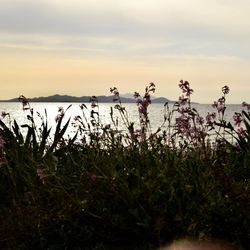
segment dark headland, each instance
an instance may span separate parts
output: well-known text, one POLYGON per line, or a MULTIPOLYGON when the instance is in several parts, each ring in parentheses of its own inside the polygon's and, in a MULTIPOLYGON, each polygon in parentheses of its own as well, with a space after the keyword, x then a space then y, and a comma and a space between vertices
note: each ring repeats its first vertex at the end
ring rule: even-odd
MULTIPOLYGON (((55 95, 48 96, 46 97, 42 97, 28 98, 29 103, 30 102, 60 102, 79 103, 86 103, 90 102, 91 96, 83 96, 79 97, 66 95, 61 95, 57 94, 55 95)), ((100 96, 96 96, 100 104, 101 103, 112 103, 113 101, 113 96, 106 96, 102 95, 100 96)), ((173 102, 168 99, 164 97, 157 97, 152 99, 152 103, 160 103, 173 102)), ((121 102, 124 103, 134 103, 137 101, 136 100, 132 98, 120 97, 121 102)), ((14 99, 4 100, 0 100, 0 102, 19 102, 19 98, 12 98, 14 99)))

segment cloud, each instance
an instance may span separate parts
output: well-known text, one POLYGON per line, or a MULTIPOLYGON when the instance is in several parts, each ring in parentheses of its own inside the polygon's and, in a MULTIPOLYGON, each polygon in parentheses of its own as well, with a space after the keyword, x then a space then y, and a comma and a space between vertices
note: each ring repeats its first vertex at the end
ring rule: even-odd
MULTIPOLYGON (((241 82, 243 86, 249 77, 250 41, 250 16, 248 12, 250 5, 250 1, 246 0, 203 0, 146 0, 140 1, 128 0, 124 1, 116 0, 17 0, 0 0, 0 50, 3 60, 10 58, 9 68, 17 57, 16 66, 17 70, 24 60, 29 60, 25 69, 27 73, 35 60, 41 68, 46 66, 48 60, 53 61, 50 65, 51 69, 44 70, 44 74, 49 70, 48 82, 54 73, 53 65, 61 61, 65 62, 64 70, 72 78, 74 73, 84 78, 80 73, 82 68, 87 68, 89 64, 99 66, 90 66, 97 69, 90 77, 98 82, 96 74, 97 71, 107 75, 106 82, 110 81, 116 71, 116 78, 120 75, 128 82, 133 82, 133 77, 125 74, 136 74, 135 81, 142 81, 139 79, 159 79, 162 84, 168 80, 175 82, 183 77, 191 81, 199 82, 198 78, 207 78, 206 83, 208 87, 210 82, 232 79, 236 82, 241 82), (66 71, 73 61, 79 67, 76 73, 73 66, 71 73, 66 71)), ((40 75, 38 68, 36 78, 40 75)), ((67 77, 65 72, 62 81, 67 77)), ((59 79, 60 73, 55 77, 59 79)), ((170 87, 166 85, 166 91, 170 87)), ((7 80, 10 75, 6 75, 7 80)))
POLYGON ((17 2, 14 4, 11 2, 6 2, 2 4, 0 11, 0 30, 4 32, 27 33, 55 34, 66 35, 91 35, 98 34, 98 36, 107 35, 116 35, 117 33, 121 34, 127 30, 130 26, 130 22, 128 17, 122 15, 122 13, 112 10, 114 9, 98 8, 94 6, 90 7, 86 6, 76 6, 72 3, 72 7, 67 9, 62 6, 58 6, 54 4, 49 4, 45 1, 31 2, 26 1, 24 2, 17 2))
POLYGON ((29 1, 2 1, 0 12, 0 30, 6 32, 34 33, 69 35, 117 36, 122 37, 144 37, 149 36, 158 38, 160 37, 178 39, 193 39, 198 36, 206 38, 213 36, 214 39, 221 38, 235 38, 235 34, 240 38, 249 38, 248 31, 250 18, 246 9, 250 6, 246 1, 242 0, 243 4, 237 3, 236 7, 233 1, 216 1, 214 0, 203 2, 196 0, 185 1, 161 0, 128 1, 94 0, 50 1, 45 0, 29 1))

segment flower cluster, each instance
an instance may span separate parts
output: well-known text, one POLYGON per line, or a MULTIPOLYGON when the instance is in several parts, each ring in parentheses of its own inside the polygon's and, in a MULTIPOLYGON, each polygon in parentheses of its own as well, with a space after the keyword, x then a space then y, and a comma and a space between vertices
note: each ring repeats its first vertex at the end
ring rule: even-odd
POLYGON ((90 99, 91 104, 90 119, 91 117, 90 123, 91 121, 92 126, 97 128, 99 125, 100 120, 99 119, 99 105, 98 98, 96 96, 92 96, 90 99))
POLYGON ((214 103, 212 105, 213 108, 217 109, 217 111, 222 117, 220 118, 223 118, 226 108, 225 102, 226 100, 225 96, 230 92, 230 90, 228 86, 226 85, 222 87, 222 91, 223 95, 222 97, 217 100, 219 101, 214 101, 214 103))
POLYGON ((182 106, 186 104, 188 100, 188 98, 183 95, 182 95, 180 96, 179 97, 178 103, 180 107, 181 106, 182 106))
POLYGON ((229 87, 226 85, 222 87, 222 93, 225 95, 229 93, 230 91, 229 87))
POLYGON ((208 112, 205 119, 206 119, 206 125, 209 127, 213 127, 215 122, 216 117, 216 113, 215 112, 209 113, 211 112, 208 112))
POLYGON ((235 112, 233 116, 234 124, 235 126, 240 127, 243 120, 242 117, 241 113, 235 112))
POLYGON ((188 97, 189 96, 193 93, 193 89, 190 88, 190 85, 188 81, 185 81, 181 80, 179 86, 184 94, 188 97))
POLYGON ((147 88, 146 86, 144 97, 143 95, 143 99, 138 92, 136 92, 134 93, 134 97, 136 100, 136 101, 138 108, 139 115, 141 127, 141 137, 144 138, 146 133, 149 122, 148 115, 148 107, 151 103, 151 98, 150 94, 151 92, 154 93, 155 91, 155 85, 152 81, 147 88))
POLYGON ((233 116, 234 124, 236 127, 236 129, 235 130, 239 137, 244 138, 246 137, 246 129, 245 129, 243 125, 242 127, 243 118, 241 113, 235 112, 233 116))
POLYGON ((214 103, 212 105, 213 108, 217 109, 218 113, 220 113, 224 114, 224 113, 226 109, 225 103, 225 99, 226 98, 222 97, 217 100, 219 101, 214 101, 214 103))
POLYGON ((55 121, 58 122, 59 122, 59 119, 60 121, 63 117, 65 113, 64 108, 63 107, 59 107, 58 109, 58 113, 56 117, 55 116, 55 121))
POLYGON ((93 109, 97 107, 98 107, 98 98, 95 96, 91 96, 90 98, 91 108, 93 109))
POLYGON ((119 101, 120 103, 120 98, 118 90, 116 87, 112 87, 111 89, 110 87, 110 91, 113 95, 113 102, 115 102, 119 101))
POLYGON ((179 86, 182 91, 182 95, 180 95, 178 101, 173 105, 176 107, 175 112, 176 110, 179 114, 175 121, 175 127, 176 135, 180 138, 179 140, 185 143, 191 143, 194 147, 205 143, 205 139, 209 136, 208 130, 214 128, 213 126, 215 122, 216 114, 214 113, 208 113, 206 117, 204 118, 200 116, 196 109, 192 107, 191 98, 191 94, 193 93, 193 89, 191 89, 188 81, 181 80, 179 86))
POLYGON ((30 109, 30 105, 28 100, 24 95, 20 95, 19 98, 19 100, 22 104, 23 110, 27 110, 30 109))

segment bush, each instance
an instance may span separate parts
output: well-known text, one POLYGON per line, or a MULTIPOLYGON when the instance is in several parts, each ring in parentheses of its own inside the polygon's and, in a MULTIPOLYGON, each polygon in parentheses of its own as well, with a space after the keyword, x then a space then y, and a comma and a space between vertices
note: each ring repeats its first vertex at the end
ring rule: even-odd
MULTIPOLYGON (((224 121, 225 97, 229 90, 223 87, 223 99, 215 105, 219 115, 219 122, 210 114, 204 123, 196 110, 192 110, 190 96, 193 91, 187 82, 182 81, 180 86, 184 94, 171 110, 166 103, 165 121, 170 123, 166 131, 151 131, 147 108, 150 103, 150 93, 156 88, 152 83, 147 87, 144 97, 135 92, 139 110, 140 129, 136 130, 133 124, 129 122, 126 112, 119 99, 119 93, 116 88, 112 88, 116 108, 119 112, 128 132, 122 134, 115 125, 108 127, 101 124, 98 112, 98 101, 93 96, 90 122, 83 116, 74 120, 80 127, 75 137, 65 140, 64 135, 69 124, 69 120, 62 126, 65 111, 61 109, 57 118, 57 128, 51 141, 46 118, 43 122, 38 133, 31 109, 29 119, 30 123, 23 126, 28 132, 23 136, 19 126, 15 121, 12 128, 0 121, 0 136, 1 140, 0 195, 1 199, 0 210, 0 246, 4 249, 86 249, 153 249, 180 238, 205 239, 223 239, 243 249, 247 249, 250 236, 249 223, 250 219, 249 212, 249 114, 245 111, 237 119, 241 118, 245 125, 241 131, 224 121), (215 131, 217 135, 213 144, 209 142, 209 130, 215 131), (170 128, 173 112, 178 112, 179 116, 174 126, 170 128), (229 143, 224 134, 229 134, 235 138, 234 143, 229 143)), ((23 96, 21 99, 27 109, 28 102, 23 96)))

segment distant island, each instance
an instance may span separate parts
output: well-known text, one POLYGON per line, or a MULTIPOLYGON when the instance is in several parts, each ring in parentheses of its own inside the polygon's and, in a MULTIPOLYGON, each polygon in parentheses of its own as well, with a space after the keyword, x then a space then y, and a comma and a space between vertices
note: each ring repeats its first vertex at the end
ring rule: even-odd
MULTIPOLYGON (((76 103, 74 102, 81 103, 86 103, 90 102, 90 100, 91 96, 84 96, 80 97, 65 95, 61 95, 57 94, 50 96, 46 97, 42 97, 28 98, 29 103, 30 102, 63 102, 76 103)), ((100 104, 101 103, 112 103, 113 101, 113 96, 106 96, 102 95, 100 96, 96 96, 100 104)), ((159 103, 174 102, 164 97, 155 97, 151 99, 152 103, 159 103)), ((122 103, 134 103, 137 101, 136 100, 132 98, 124 97, 120 96, 120 99, 122 103)), ((19 98, 12 98, 14 99, 4 100, 0 100, 0 102, 19 102, 19 98)))

